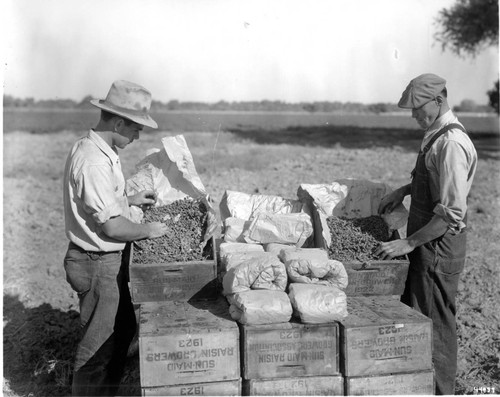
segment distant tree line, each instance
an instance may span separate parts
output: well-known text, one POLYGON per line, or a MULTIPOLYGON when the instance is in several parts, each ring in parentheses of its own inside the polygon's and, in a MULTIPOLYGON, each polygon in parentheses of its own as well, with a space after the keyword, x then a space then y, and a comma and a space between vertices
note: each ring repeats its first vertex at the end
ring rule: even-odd
MULTIPOLYGON (((198 102, 181 102, 177 100, 171 100, 167 103, 153 100, 151 107, 152 112, 173 111, 264 111, 294 112, 359 113, 371 113, 379 114, 404 111, 395 104, 389 103, 381 103, 365 104, 354 102, 325 101, 290 103, 279 101, 264 100, 260 101, 248 101, 230 102, 222 100, 214 103, 198 102)), ((90 109, 94 107, 90 104, 91 96, 87 96, 79 102, 69 99, 49 99, 35 100, 31 98, 16 98, 10 95, 3 95, 3 108, 49 109, 90 109)), ((491 106, 483 105, 478 105, 472 100, 467 99, 462 101, 460 105, 454 107, 453 111, 464 112, 493 112, 494 110, 491 106)))

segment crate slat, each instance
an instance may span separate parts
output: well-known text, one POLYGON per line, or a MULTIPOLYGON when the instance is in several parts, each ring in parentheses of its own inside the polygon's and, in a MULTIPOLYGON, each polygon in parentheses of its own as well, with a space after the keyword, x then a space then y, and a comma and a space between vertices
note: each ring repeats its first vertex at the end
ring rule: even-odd
POLYGON ((291 395, 306 396, 316 396, 320 395, 329 396, 339 396, 344 395, 344 382, 343 377, 339 375, 333 376, 292 377, 279 379, 252 379, 243 381, 243 395, 248 396, 264 396, 268 395, 281 396, 291 395))
POLYGON ((434 382, 434 374, 432 370, 430 371, 417 372, 366 377, 359 377, 345 378, 345 385, 346 395, 433 395, 435 391, 434 382))
POLYGON ((178 385, 156 387, 142 388, 142 396, 146 397, 153 396, 241 396, 241 379, 229 381, 197 383, 178 385))

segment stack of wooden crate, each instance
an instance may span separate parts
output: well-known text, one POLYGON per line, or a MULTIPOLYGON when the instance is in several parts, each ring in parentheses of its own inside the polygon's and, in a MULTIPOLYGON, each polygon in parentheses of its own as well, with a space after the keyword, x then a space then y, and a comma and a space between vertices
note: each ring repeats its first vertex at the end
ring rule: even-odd
POLYGON ((132 252, 130 262, 130 275, 131 293, 134 304, 139 305, 139 356, 141 391, 143 396, 214 395, 241 396, 240 355, 239 330, 237 324, 229 315, 227 302, 220 296, 217 284, 217 258, 215 252, 215 243, 212 239, 212 259, 200 261, 167 263, 134 264, 132 252))
MULTIPOLYGON (((294 319, 286 323, 262 325, 240 325, 230 318, 227 301, 221 295, 217 284, 220 277, 214 239, 212 240, 213 260, 197 262, 134 264, 132 254, 130 265, 131 291, 133 302, 140 305, 139 345, 141 387, 143 396, 164 395, 351 395, 432 394, 434 390, 432 362, 432 324, 429 319, 401 303, 398 299, 403 292, 409 263, 406 257, 399 260, 343 263, 350 279, 346 290, 349 316, 339 322, 320 324, 303 324, 294 319)), ((326 248, 322 239, 315 242, 316 248, 326 248)), ((314 222, 315 236, 321 236, 321 231, 316 228, 319 222, 314 222)))
POLYGON ((370 297, 348 297, 348 316, 340 322, 340 331, 341 371, 345 378, 345 395, 407 395, 411 394, 430 395, 434 393, 434 383, 432 365, 432 323, 430 319, 405 305, 393 297, 374 296, 370 297))
MULTIPOLYGON (((400 302, 400 298, 403 293, 409 267, 408 257, 395 260, 374 260, 364 263, 359 261, 343 262, 349 281, 346 291, 349 315, 339 323, 340 347, 340 366, 344 381, 345 395, 381 395, 434 394, 434 380, 432 362, 432 323, 430 319, 400 302)), ((322 236, 325 222, 321 221, 319 212, 313 206, 312 211, 314 221, 315 247, 329 250, 322 236)), ((400 239, 397 229, 392 235, 390 239, 400 239)))

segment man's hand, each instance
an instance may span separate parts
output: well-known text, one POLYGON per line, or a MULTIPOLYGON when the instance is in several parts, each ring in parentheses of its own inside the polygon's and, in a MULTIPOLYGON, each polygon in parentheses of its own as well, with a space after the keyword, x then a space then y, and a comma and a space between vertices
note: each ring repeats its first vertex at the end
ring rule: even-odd
POLYGON ((147 225, 149 229, 149 234, 148 238, 157 238, 162 236, 166 234, 169 229, 165 223, 161 222, 152 222, 147 224, 147 225))
POLYGON ((415 247, 411 245, 407 239, 400 239, 382 243, 381 243, 373 253, 378 256, 383 260, 390 260, 396 257, 403 256, 413 251, 415 247))
POLYGON ((386 213, 391 213, 396 207, 402 203, 405 197, 404 189, 398 189, 383 197, 379 205, 378 210, 379 215, 386 213))
POLYGON ((142 210, 146 210, 150 208, 155 204, 157 199, 157 195, 155 191, 151 190, 145 190, 133 195, 127 197, 129 205, 133 205, 136 206, 141 207, 142 210))

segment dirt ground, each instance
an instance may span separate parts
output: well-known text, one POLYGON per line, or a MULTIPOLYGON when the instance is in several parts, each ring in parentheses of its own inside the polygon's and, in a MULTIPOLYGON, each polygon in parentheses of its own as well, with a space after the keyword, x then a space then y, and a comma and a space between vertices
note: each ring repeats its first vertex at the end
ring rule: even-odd
MULTIPOLYGON (((83 132, 36 133, 15 132, 4 135, 4 169, 3 192, 4 213, 3 268, 3 360, 4 379, 3 392, 5 396, 54 396, 70 394, 73 356, 78 338, 78 304, 76 296, 66 282, 62 261, 67 245, 63 222, 61 180, 66 154, 72 144, 83 132)), ((399 135, 374 131, 368 136, 366 130, 346 134, 318 129, 279 131, 240 131, 216 133, 184 133, 202 180, 216 207, 225 190, 278 195, 294 199, 299 183, 327 183, 338 178, 349 177, 386 182, 394 188, 408 182, 419 140, 416 134, 399 135)), ((500 273, 499 261, 500 222, 500 150, 498 136, 481 136, 474 138, 480 157, 479 166, 469 202, 469 226, 468 255, 458 294, 458 322, 459 346, 457 394, 471 394, 479 387, 494 387, 500 392, 500 273)), ((158 132, 142 135, 141 139, 120 153, 125 176, 131 176, 136 162, 143 158, 147 149, 158 147, 162 136, 175 134, 158 132)), ((140 395, 138 359, 136 355, 129 358, 121 395, 140 395)))

